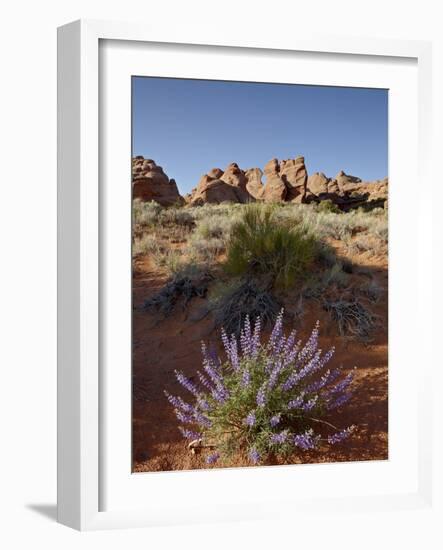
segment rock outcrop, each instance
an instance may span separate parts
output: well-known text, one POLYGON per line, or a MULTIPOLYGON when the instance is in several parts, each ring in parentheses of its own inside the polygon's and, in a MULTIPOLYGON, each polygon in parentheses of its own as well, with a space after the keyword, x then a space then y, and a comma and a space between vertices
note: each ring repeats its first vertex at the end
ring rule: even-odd
MULTIPOLYGON (((200 180, 197 186, 187 198, 188 203, 193 206, 200 206, 206 203, 213 204, 219 204, 225 202, 232 202, 234 203, 241 202, 239 193, 236 187, 225 182, 224 179, 212 177, 208 174, 205 174, 200 180)), ((211 171, 214 172, 215 169, 211 171)))
POLYGON ((257 168, 244 171, 236 163, 232 163, 223 171, 218 168, 214 168, 206 174, 202 176, 197 186, 186 198, 187 202, 192 205, 200 205, 206 203, 219 204, 223 202, 230 202, 243 203, 252 202, 259 199, 262 193, 261 170, 257 168))
POLYGON ((249 194, 253 199, 257 200, 261 200, 263 193, 263 188, 262 177, 263 173, 260 168, 252 168, 245 171, 246 181, 246 189, 249 194))
POLYGON ((245 203, 257 201, 270 202, 292 202, 296 203, 317 202, 328 199, 344 210, 360 206, 384 206, 388 198, 388 178, 371 182, 363 181, 359 178, 341 171, 333 179, 320 172, 308 176, 303 156, 292 159, 280 160, 274 158, 265 165, 263 171, 259 168, 242 169, 235 163, 229 164, 225 170, 214 168, 202 176, 195 189, 183 198, 179 193, 175 180, 169 179, 160 166, 156 165, 155 161, 141 157, 135 157, 132 162, 133 176, 133 197, 146 201, 153 200, 164 206, 169 206, 186 203, 195 206, 207 203, 218 204, 225 202, 238 203, 245 203))
POLYGON ((287 188, 286 200, 292 202, 300 203, 305 202, 306 196, 306 188, 308 176, 304 161, 304 157, 300 156, 294 159, 282 160, 280 164, 280 176, 287 188))
POLYGON ((346 174, 342 169, 335 178, 337 182, 338 186, 340 192, 344 193, 351 192, 355 189, 356 184, 360 184, 362 180, 360 178, 350 175, 346 174))
POLYGON ((287 189, 283 180, 280 176, 280 167, 278 159, 274 158, 267 163, 264 168, 264 173, 266 180, 263 190, 262 197, 265 202, 274 202, 285 201, 287 193, 287 189))
MULTIPOLYGON (((324 195, 328 194, 328 185, 331 181, 329 177, 328 179, 323 172, 317 172, 308 177, 307 182, 307 189, 314 195, 320 198, 323 194, 324 195)), ((337 190, 338 192, 338 185, 337 190)))
POLYGON ((133 198, 138 198, 144 201, 155 201, 164 206, 171 206, 175 204, 184 204, 184 200, 179 193, 177 185, 174 179, 170 179, 164 172, 162 167, 157 165, 154 160, 145 158, 140 155, 132 159, 132 172, 133 198))
POLYGON ((359 178, 355 176, 347 174, 343 171, 340 171, 335 178, 328 178, 324 173, 315 173, 308 177, 307 187, 308 193, 312 194, 311 200, 317 202, 323 200, 329 199, 344 210, 366 205, 383 207, 388 198, 388 177, 382 180, 370 181, 363 181, 359 178))
POLYGON ((301 203, 306 202, 307 178, 308 180, 307 172, 304 161, 304 157, 300 156, 294 159, 290 159, 279 161, 275 158, 270 161, 265 165, 264 172, 266 180, 263 192, 263 199, 267 202, 283 201, 301 203))

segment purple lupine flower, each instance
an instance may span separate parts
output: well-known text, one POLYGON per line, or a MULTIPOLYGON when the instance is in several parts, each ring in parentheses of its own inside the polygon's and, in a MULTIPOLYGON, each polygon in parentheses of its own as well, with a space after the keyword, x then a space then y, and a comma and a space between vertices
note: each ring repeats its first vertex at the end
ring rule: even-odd
POLYGON ((182 427, 183 426, 179 426, 179 430, 182 434, 184 438, 193 440, 196 439, 200 439, 202 438, 202 434, 182 427))
POLYGON ((268 390, 272 390, 274 387, 278 379, 278 377, 281 371, 283 366, 283 362, 282 361, 278 361, 275 365, 270 375, 267 386, 268 390))
POLYGON ((230 347, 231 361, 231 365, 236 372, 239 368, 239 359, 238 354, 237 341, 234 334, 231 336, 230 347))
POLYGON ((207 428, 209 428, 212 426, 212 422, 204 415, 199 411, 195 409, 193 416, 198 423, 203 426, 207 428))
POLYGON ((288 432, 287 431, 283 431, 277 434, 272 434, 270 437, 270 443, 273 444, 282 444, 286 441, 288 436, 288 432))
POLYGON ((291 350, 284 357, 283 363, 284 367, 291 365, 292 365, 296 362, 300 348, 301 344, 301 340, 299 340, 295 346, 293 346, 291 350))
POLYGON ((191 412, 193 411, 193 407, 189 404, 184 401, 181 397, 174 396, 165 391, 166 392, 164 392, 168 400, 175 408, 183 410, 185 412, 191 412))
POLYGON ((315 327, 312 332, 308 340, 305 345, 302 349, 299 354, 298 363, 300 363, 306 360, 309 360, 315 352, 318 346, 319 326, 319 321, 317 321, 315 327))
POLYGON ((197 398, 197 402, 200 407, 203 411, 210 411, 211 409, 210 405, 209 404, 206 399, 205 399, 200 396, 197 398))
POLYGON ((222 327, 221 332, 221 337, 225 352, 229 360, 230 358, 230 342, 224 327, 222 327))
POLYGON ((351 383, 353 379, 353 373, 350 373, 338 383, 330 389, 328 391, 326 395, 331 396, 335 394, 341 393, 346 390, 351 383))
POLYGON ((311 375, 318 371, 321 371, 326 364, 332 357, 335 351, 335 347, 331 347, 321 358, 321 351, 323 350, 318 350, 314 356, 309 362, 303 370, 302 368, 303 374, 302 378, 307 376, 311 375))
POLYGON ((257 358, 260 348, 261 323, 260 318, 261 317, 257 317, 256 320, 252 337, 251 350, 251 355, 253 358, 257 358))
POLYGON ((183 423, 195 423, 195 419, 194 419, 193 415, 187 414, 178 409, 174 409, 174 412, 178 420, 183 423))
POLYGON ((249 457, 253 464, 257 464, 258 463, 260 459, 260 455, 256 449, 254 448, 252 448, 249 452, 249 457))
POLYGON ((268 348, 273 349, 274 349, 276 345, 282 334, 283 319, 284 309, 282 308, 278 315, 274 326, 270 336, 268 344, 268 348))
POLYGON ((318 400, 318 396, 317 395, 315 396, 303 404, 301 407, 303 411, 307 412, 313 409, 316 404, 318 400))
POLYGON ((247 365, 243 368, 242 375, 242 385, 243 387, 247 387, 249 385, 250 381, 250 372, 247 366, 247 365))
POLYGON ((245 419, 245 424, 249 426, 249 427, 253 427, 255 424, 256 420, 256 416, 254 411, 253 411, 249 413, 245 419))
POLYGON ((208 378, 199 371, 197 371, 197 375, 202 385, 211 391, 214 388, 208 379, 208 378))
POLYGON ((282 390, 284 391, 288 391, 290 390, 295 386, 299 379, 299 373, 297 372, 293 372, 286 380, 281 386, 282 390))
POLYGON ((314 449, 318 443, 319 439, 319 436, 315 436, 312 429, 300 434, 295 435, 293 439, 293 444, 297 447, 302 448, 300 449, 307 450, 314 449))
POLYGON ((313 357, 309 361, 302 369, 298 371, 294 371, 288 378, 282 386, 283 391, 288 391, 304 378, 312 374, 320 368, 321 362, 320 358, 321 356, 321 350, 318 350, 313 357))
POLYGON ((222 403, 226 401, 229 396, 229 394, 226 389, 222 389, 214 388, 211 392, 212 397, 219 403, 222 403))
POLYGON ((240 334, 240 343, 243 355, 243 357, 248 357, 251 355, 253 342, 252 340, 251 327, 250 320, 248 315, 246 315, 244 326, 240 334))
POLYGON ((333 434, 327 438, 328 443, 332 445, 338 443, 339 443, 348 438, 355 428, 353 425, 349 427, 333 434))
MULTIPOLYGON (((219 372, 217 364, 218 359, 215 352, 211 352, 211 355, 207 354, 205 345, 203 343, 202 350, 204 359, 203 362, 203 368, 210 379, 205 381, 200 377, 206 378, 202 375, 199 375, 202 382, 210 391, 214 399, 219 402, 222 402, 226 400, 229 394, 224 386, 222 376, 219 372), (211 387, 209 380, 214 386, 216 387, 211 387)), ((225 348, 231 358, 231 346, 226 336, 225 348)))
POLYGON ((203 363, 203 367, 206 373, 209 377, 212 383, 217 385, 221 383, 221 377, 214 363, 208 355, 207 354, 204 358, 203 363))
POLYGON ((179 371, 175 370, 175 374, 177 379, 179 383, 191 393, 196 396, 199 394, 198 390, 194 384, 185 376, 179 371))
POLYGON ((208 365, 215 374, 219 377, 219 371, 220 361, 214 348, 208 351, 204 342, 201 343, 201 348, 203 359, 203 365, 208 365))
POLYGON ((206 457, 206 463, 209 464, 214 464, 220 458, 220 454, 217 452, 211 454, 206 457))
POLYGON ((279 423, 281 418, 281 414, 279 413, 270 418, 270 426, 273 427, 277 426, 279 423))
MULTIPOLYGON (((165 393, 180 423, 196 425, 198 431, 189 430, 180 425, 180 432, 188 439, 203 439, 208 428, 218 428, 217 408, 231 398, 225 376, 233 376, 232 392, 245 391, 245 396, 254 390, 257 410, 249 412, 243 420, 244 425, 255 430, 248 430, 248 439, 256 432, 257 437, 264 438, 261 424, 257 425, 257 414, 262 414, 261 409, 266 406, 274 406, 274 389, 279 383, 279 389, 275 398, 280 397, 280 388, 287 391, 287 405, 279 412, 275 410, 268 420, 267 440, 259 439, 268 449, 290 442, 299 449, 305 450, 314 449, 322 438, 311 429, 294 435, 281 421, 282 415, 286 410, 289 418, 291 409, 295 409, 295 414, 303 416, 320 402, 330 409, 343 405, 351 395, 349 388, 353 375, 342 377, 340 368, 324 372, 326 363, 330 360, 334 352, 334 347, 324 354, 319 347, 318 321, 303 347, 300 340, 295 344, 296 331, 292 330, 286 338, 283 332, 283 309, 279 314, 266 347, 260 346, 261 322, 257 317, 252 332, 250 318, 246 318, 238 341, 233 334, 230 339, 222 329, 222 339, 228 361, 223 365, 213 347, 210 353, 202 343, 203 365, 202 372, 197 371, 199 386, 176 370, 177 381, 195 396, 194 404, 190 405, 181 398, 165 393), (251 387, 252 380, 256 383, 255 375, 262 377, 257 390, 251 387), (253 361, 260 357, 259 369, 252 371, 253 361), (279 426, 279 433, 272 433, 279 426)), ((326 440, 331 444, 338 443, 348 437, 353 427, 331 434, 326 440)), ((264 459, 254 446, 249 448, 249 458, 255 465, 264 459)), ((212 453, 206 459, 209 464, 215 463, 220 453, 212 453)), ((254 444, 254 440, 250 438, 250 444, 254 444)))
POLYGON ((350 399, 351 395, 352 394, 343 394, 334 401, 328 403, 327 408, 328 410, 332 410, 338 408, 344 404, 350 399))
POLYGON ((265 383, 264 386, 263 384, 259 390, 258 390, 256 398, 257 405, 260 407, 264 407, 264 406, 266 402, 266 393, 265 395, 266 388, 265 383))
POLYGON ((289 401, 287 407, 289 410, 301 407, 303 403, 305 393, 304 395, 303 391, 298 397, 289 401))
POLYGON ((275 358, 271 357, 267 359, 264 370, 268 374, 272 371, 274 364, 274 359, 275 358))
POLYGON ((295 329, 293 329, 286 340, 283 348, 283 352, 285 356, 290 353, 290 352, 293 348, 295 343, 295 339, 297 332, 295 329))
POLYGON ((313 382, 304 388, 307 393, 311 393, 316 392, 321 389, 329 382, 331 374, 331 371, 328 369, 321 378, 313 382))

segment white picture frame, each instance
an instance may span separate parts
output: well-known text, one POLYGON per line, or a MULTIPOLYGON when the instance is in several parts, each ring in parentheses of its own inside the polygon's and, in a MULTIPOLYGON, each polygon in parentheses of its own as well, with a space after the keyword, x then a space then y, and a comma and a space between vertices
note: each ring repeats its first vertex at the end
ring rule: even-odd
MULTIPOLYGON (((157 59, 157 76, 198 76, 202 65, 190 65, 178 72, 161 57, 162 46, 174 46, 172 57, 192 45, 193 56, 203 54, 214 77, 224 74, 222 59, 213 60, 215 47, 233 59, 249 54, 254 60, 254 54, 278 56, 283 67, 291 53, 300 52, 307 55, 337 57, 353 64, 385 59, 394 67, 405 60, 411 60, 419 90, 404 90, 409 101, 414 101, 418 120, 411 120, 408 127, 417 139, 418 146, 409 141, 405 145, 411 167, 417 168, 418 183, 429 185, 431 137, 431 45, 425 42, 374 40, 360 38, 304 36, 298 33, 296 38, 282 37, 280 41, 262 39, 214 42, 201 35, 187 36, 186 29, 171 36, 143 25, 95 21, 78 21, 60 28, 58 36, 58 125, 58 209, 59 229, 58 252, 59 300, 58 313, 58 518, 60 523, 82 530, 272 517, 276 502, 287 502, 287 513, 321 511, 331 507, 343 513, 357 508, 362 511, 410 509, 432 510, 431 387, 432 349, 421 351, 422 366, 414 384, 404 379, 417 402, 410 419, 417 432, 414 436, 413 460, 386 493, 380 489, 354 494, 351 489, 363 472, 349 464, 322 466, 321 480, 332 473, 338 478, 349 477, 347 490, 335 493, 332 484, 328 493, 315 489, 310 499, 306 492, 298 499, 272 489, 284 483, 295 470, 288 468, 257 468, 203 472, 166 473, 141 479, 127 471, 124 481, 130 489, 114 489, 111 507, 104 500, 103 484, 118 483, 121 468, 126 468, 127 458, 107 441, 108 401, 116 402, 116 392, 121 392, 121 410, 114 407, 113 431, 121 434, 122 447, 128 442, 128 372, 124 371, 123 385, 112 364, 104 386, 105 359, 110 353, 102 353, 104 316, 109 287, 129 290, 127 272, 104 285, 104 271, 109 264, 105 243, 110 221, 121 203, 121 195, 102 190, 99 158, 107 147, 130 148, 130 141, 102 144, 100 118, 106 108, 100 101, 100 86, 109 84, 108 76, 103 77, 101 64, 116 67, 109 79, 132 74, 127 52, 141 44, 155 45, 154 50, 139 53, 141 63, 157 59), (212 507, 197 502, 172 504, 160 494, 171 495, 175 485, 184 495, 195 484, 208 485, 208 474, 220 489, 233 484, 250 488, 250 496, 233 504, 224 497, 212 507), (147 489, 159 497, 155 506, 142 506, 130 497, 143 487, 139 500, 147 489), (107 41, 117 44, 116 55, 99 49, 107 41), (252 490, 260 478, 266 488, 261 496, 252 490), (116 460, 107 464, 105 455, 115 450, 116 460)), ((417 283, 416 314, 428 319, 432 312, 432 287, 422 284, 432 267, 432 245, 413 249, 421 269, 411 274, 410 284, 417 283)), ((421 244, 430 233, 432 221, 419 204, 416 224, 421 244)), ((117 227, 122 227, 120 252, 129 245, 127 211, 123 212, 117 227)), ((297 482, 308 487, 314 465, 297 472, 297 482)), ((131 312, 121 301, 122 310, 110 316, 126 324, 131 312)), ((113 177, 125 177, 121 163, 105 183, 114 191, 113 177)), ((372 476, 386 475, 393 479, 400 470, 382 472, 375 463, 372 476)), ((394 307, 402 305, 400 289, 391 293, 394 307)), ((393 165, 394 179, 411 178, 393 165)), ((409 364, 418 352, 418 343, 411 343, 409 364)), ((417 324, 421 342, 430 336, 417 324)), ((402 213, 393 200, 391 217, 402 213)), ((114 350, 118 357, 128 351, 124 346, 114 350)), ((119 97, 106 98, 113 101, 126 96, 124 87, 119 97)), ((276 516, 285 515, 280 508, 276 516)))

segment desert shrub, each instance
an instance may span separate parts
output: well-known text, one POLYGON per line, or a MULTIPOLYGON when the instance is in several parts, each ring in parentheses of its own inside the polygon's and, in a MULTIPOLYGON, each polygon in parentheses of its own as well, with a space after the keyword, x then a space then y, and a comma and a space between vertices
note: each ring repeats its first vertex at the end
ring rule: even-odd
POLYGON ((380 216, 372 225, 371 230, 372 234, 379 238, 383 242, 386 244, 388 241, 388 223, 385 217, 380 216))
POLYGON ((132 251, 133 256, 143 254, 154 253, 158 253, 160 248, 156 236, 151 234, 144 234, 140 237, 134 239, 132 251))
POLYGON ((348 274, 344 272, 341 263, 337 263, 322 274, 321 279, 322 284, 326 287, 331 285, 335 285, 340 288, 344 288, 348 283, 349 278, 348 274))
POLYGON ((317 212, 313 211, 310 215, 305 217, 304 224, 313 234, 323 238, 330 238, 338 240, 342 240, 352 233, 352 223, 348 216, 350 215, 346 213, 335 214, 337 213, 322 211, 317 212))
POLYGON ((331 268, 337 264, 337 256, 335 250, 330 246, 323 242, 320 242, 318 247, 316 256, 319 261, 323 266, 327 268, 331 268))
POLYGON ((139 199, 135 199, 133 202, 133 221, 134 225, 149 226, 153 226, 157 224, 160 215, 163 209, 159 204, 154 201, 146 202, 142 201, 139 199))
POLYGON ((375 236, 371 236, 370 234, 365 233, 356 236, 356 237, 346 242, 346 247, 348 255, 360 254, 364 254, 368 257, 372 257, 377 255, 386 254, 386 247, 385 242, 381 239, 375 236))
POLYGON ((192 214, 196 220, 202 220, 210 218, 215 216, 220 217, 229 218, 234 216, 239 213, 242 209, 242 204, 234 203, 212 204, 207 203, 202 206, 195 207, 191 207, 188 209, 192 214))
POLYGON ((373 279, 363 284, 359 287, 359 291, 372 303, 377 303, 380 299, 383 293, 384 289, 373 279))
POLYGON ((200 273, 183 271, 177 275, 170 281, 156 294, 144 301, 142 308, 146 311, 153 311, 161 313, 165 317, 169 316, 174 310, 177 303, 181 300, 183 309, 185 309, 189 302, 195 297, 205 297, 209 283, 212 279, 208 273, 200 273))
POLYGON ((191 258, 196 261, 201 261, 209 264, 214 262, 219 254, 225 251, 225 243, 222 239, 215 237, 216 238, 204 239, 197 233, 193 233, 188 241, 188 252, 191 258))
POLYGON ((182 252, 178 250, 170 249, 165 250, 161 247, 157 248, 159 249, 153 251, 154 255, 154 263, 160 268, 164 269, 167 273, 172 274, 176 273, 183 268, 185 261, 182 252))
POLYGON ((172 207, 171 208, 163 209, 160 214, 158 219, 158 223, 163 226, 168 226, 172 225, 181 226, 188 228, 192 228, 194 225, 194 218, 190 212, 182 208, 172 207))
POLYGON ((229 237, 230 230, 234 220, 233 216, 212 215, 205 218, 200 219, 197 223, 195 234, 204 239, 210 239, 214 238, 225 239, 229 237))
POLYGON ((234 334, 238 336, 247 317, 252 318, 260 318, 263 326, 270 325, 274 323, 281 308, 281 304, 269 290, 261 287, 255 280, 246 279, 238 281, 230 285, 224 285, 224 289, 220 289, 216 298, 212 300, 212 306, 215 312, 215 321, 218 326, 223 326, 228 334, 234 334))
POLYGON ((252 464, 264 463, 270 455, 285 457, 294 451, 299 452, 316 448, 321 441, 332 445, 340 442, 351 434, 353 426, 340 429, 323 420, 331 410, 344 405, 351 396, 350 386, 353 378, 352 372, 344 377, 341 370, 328 368, 328 364, 334 353, 334 347, 323 354, 320 348, 318 323, 303 346, 296 338, 296 332, 292 331, 288 336, 284 336, 281 311, 267 343, 261 342, 261 319, 257 319, 253 329, 247 317, 239 339, 221 332, 226 358, 222 360, 203 345, 203 372, 198 372, 198 385, 176 370, 177 381, 192 395, 192 404, 179 397, 165 393, 180 423, 180 430, 185 438, 193 440, 203 448, 210 448, 211 452, 205 459, 211 464, 220 460, 227 461, 233 454, 240 453, 247 455, 252 464))
POLYGON ((277 287, 289 288, 297 279, 306 275, 309 267, 315 255, 316 247, 316 242, 313 236, 300 225, 292 227, 277 222, 274 216, 275 208, 252 204, 245 207, 241 220, 233 225, 227 249, 227 259, 225 267, 227 272, 235 276, 250 275, 254 276, 261 275, 267 275, 277 287))
POLYGON ((325 199, 327 200, 322 200, 318 205, 318 211, 321 212, 329 212, 337 214, 341 214, 341 211, 335 203, 330 199, 325 199))
POLYGON ((341 262, 338 262, 328 269, 312 277, 304 284, 302 292, 302 297, 309 299, 315 299, 322 302, 326 293, 330 294, 331 290, 343 289, 347 287, 349 280, 349 276, 343 269, 341 262))
POLYGON ((337 323, 339 332, 341 336, 347 336, 356 337, 367 341, 377 324, 379 318, 357 300, 350 301, 342 299, 336 301, 324 300, 324 309, 329 312, 332 319, 337 323))

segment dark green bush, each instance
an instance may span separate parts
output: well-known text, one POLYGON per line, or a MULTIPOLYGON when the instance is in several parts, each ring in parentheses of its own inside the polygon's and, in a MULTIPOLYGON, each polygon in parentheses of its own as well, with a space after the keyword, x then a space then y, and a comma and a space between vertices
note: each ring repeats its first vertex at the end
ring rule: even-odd
POLYGON ((258 204, 253 204, 245 207, 243 214, 239 222, 233 225, 227 249, 227 260, 225 266, 227 272, 236 276, 267 276, 276 287, 285 289, 293 285, 296 280, 305 277, 316 253, 317 245, 315 238, 305 229, 300 225, 290 227, 284 222, 278 221, 275 216, 275 208, 258 204))
POLYGON ((319 203, 318 210, 321 212, 330 212, 338 214, 342 212, 341 211, 338 207, 332 200, 328 199, 324 200, 323 200, 319 203))

